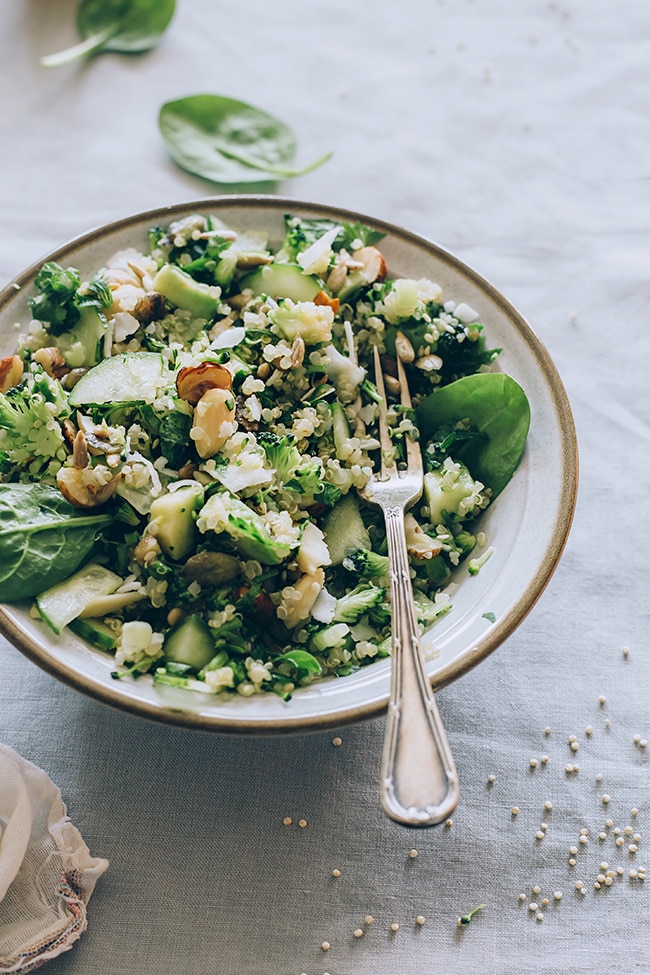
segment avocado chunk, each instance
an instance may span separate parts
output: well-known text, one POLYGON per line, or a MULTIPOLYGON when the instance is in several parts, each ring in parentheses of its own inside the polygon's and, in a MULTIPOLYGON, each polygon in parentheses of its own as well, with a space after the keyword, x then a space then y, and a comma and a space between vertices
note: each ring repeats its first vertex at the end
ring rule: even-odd
POLYGON ((90 306, 81 307, 79 319, 71 329, 54 338, 54 342, 71 368, 90 367, 94 366, 100 361, 102 345, 106 329, 106 319, 95 306, 90 306))
POLYGON ((153 281, 153 289, 163 295, 172 305, 190 312, 193 316, 210 321, 215 316, 221 303, 221 289, 217 286, 209 285, 197 281, 176 265, 165 264, 161 267, 153 281))
POLYGON ((203 500, 203 489, 198 484, 186 486, 157 498, 152 502, 150 512, 150 531, 156 538, 164 554, 176 561, 181 561, 193 551, 196 543, 195 513, 203 500))

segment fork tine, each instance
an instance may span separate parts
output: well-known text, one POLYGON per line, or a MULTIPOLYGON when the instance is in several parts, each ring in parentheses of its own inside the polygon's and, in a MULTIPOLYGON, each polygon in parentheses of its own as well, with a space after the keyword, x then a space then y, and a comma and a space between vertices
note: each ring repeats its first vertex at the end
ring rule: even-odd
POLYGON ((394 459, 390 465, 385 458, 394 456, 394 451, 387 420, 387 406, 385 388, 380 356, 377 346, 374 346, 375 384, 382 401, 378 405, 378 416, 381 451, 381 475, 386 476, 397 469, 394 459))
MULTIPOLYGON (((405 438, 408 470, 413 473, 421 473, 423 469, 421 450, 419 442, 406 436, 405 438)), ((402 406, 412 410, 412 403, 408 384, 404 367, 401 359, 397 356, 397 363, 398 379, 400 386, 400 394, 402 406)))

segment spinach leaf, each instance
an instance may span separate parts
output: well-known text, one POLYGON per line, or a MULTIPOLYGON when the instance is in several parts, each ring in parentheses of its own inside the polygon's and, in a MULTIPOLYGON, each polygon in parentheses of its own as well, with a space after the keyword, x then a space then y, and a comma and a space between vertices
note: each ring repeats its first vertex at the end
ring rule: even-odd
POLYGON ((480 373, 459 379, 435 391, 421 401, 417 409, 418 423, 423 444, 451 424, 467 421, 470 428, 482 435, 455 442, 453 453, 454 459, 463 461, 473 475, 491 489, 495 497, 501 492, 514 473, 523 452, 530 423, 530 407, 525 392, 510 376, 500 373, 480 373))
POLYGON ((39 484, 0 484, 0 599, 10 602, 33 596, 70 576, 82 563, 93 547, 99 527, 112 521, 112 514, 81 513, 64 499, 57 489, 39 484))
POLYGON ((155 46, 171 21, 175 10, 175 0, 81 0, 77 13, 77 27, 84 40, 70 48, 43 58, 40 63, 46 67, 57 67, 83 57, 106 51, 125 53, 141 53, 155 46))
POLYGON ((178 469, 191 455, 191 440, 189 434, 192 423, 192 418, 180 412, 169 412, 161 418, 159 430, 161 454, 167 459, 168 465, 174 469, 178 469))
POLYGON ((244 102, 213 94, 199 94, 168 102, 161 107, 159 118, 159 128, 172 158, 183 169, 220 184, 254 183, 300 175, 314 169, 331 157, 330 152, 302 169, 293 168, 291 164, 296 150, 296 138, 291 128, 280 120, 244 102))

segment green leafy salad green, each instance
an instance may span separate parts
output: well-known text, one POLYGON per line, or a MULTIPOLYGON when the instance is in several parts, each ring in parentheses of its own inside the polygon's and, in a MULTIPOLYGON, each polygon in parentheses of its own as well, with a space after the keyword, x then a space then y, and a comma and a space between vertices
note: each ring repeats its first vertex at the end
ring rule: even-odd
POLYGON ((392 278, 381 250, 382 234, 364 225, 285 216, 285 238, 273 244, 266 233, 225 226, 219 219, 192 213, 168 226, 151 228, 147 247, 122 249, 85 281, 76 269, 48 262, 39 271, 17 352, 0 360, 0 595, 6 603, 33 598, 33 611, 57 634, 68 626, 87 642, 115 656, 115 679, 151 676, 154 682, 212 695, 272 692, 288 700, 295 688, 327 676, 343 677, 390 653, 389 569, 382 512, 359 497, 378 460, 378 394, 370 366, 375 345, 381 352, 394 454, 402 464, 407 439, 420 439, 425 465, 423 497, 404 518, 417 615, 423 633, 452 608, 447 584, 459 573, 476 574, 492 553, 479 516, 511 479, 524 449, 530 419, 527 397, 515 380, 491 367, 500 350, 488 347, 479 315, 457 295, 443 295, 434 280, 392 278), (410 411, 400 406, 396 356, 404 363, 414 404, 410 411))

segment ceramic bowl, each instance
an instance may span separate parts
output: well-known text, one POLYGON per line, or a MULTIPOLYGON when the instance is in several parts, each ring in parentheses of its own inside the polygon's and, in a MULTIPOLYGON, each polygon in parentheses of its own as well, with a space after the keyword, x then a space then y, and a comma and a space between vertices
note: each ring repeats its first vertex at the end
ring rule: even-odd
MULTIPOLYGON (((364 222, 386 234, 380 245, 392 277, 430 278, 442 286, 444 298, 465 302, 477 309, 484 324, 489 347, 503 348, 495 367, 511 376, 525 389, 531 405, 531 427, 524 456, 512 481, 482 517, 494 554, 475 577, 460 569, 454 580, 453 609, 424 638, 436 655, 426 666, 435 691, 473 669, 509 637, 533 607, 549 581, 564 548, 573 515, 577 486, 577 454, 575 430, 566 393, 552 360, 537 335, 507 299, 477 273, 439 245, 391 224, 354 212, 269 196, 226 196, 165 207, 131 216, 90 232, 66 244, 43 259, 77 267, 84 276, 101 266, 116 250, 129 246, 146 247, 148 230, 194 212, 215 215, 237 230, 265 229, 276 243, 282 239, 284 214, 364 222)), ((321 729, 375 716, 387 708, 390 660, 381 660, 347 677, 326 680, 296 691, 289 703, 272 694, 222 699, 155 685, 148 676, 117 681, 110 676, 115 664, 111 656, 91 648, 68 631, 57 637, 41 622, 30 617, 29 606, 1 605, 0 629, 29 659, 65 683, 105 703, 151 719, 205 730, 242 733, 280 733, 321 729)), ((16 323, 31 320, 27 303, 40 262, 23 273, 0 294, 0 356, 14 351, 16 323)))

